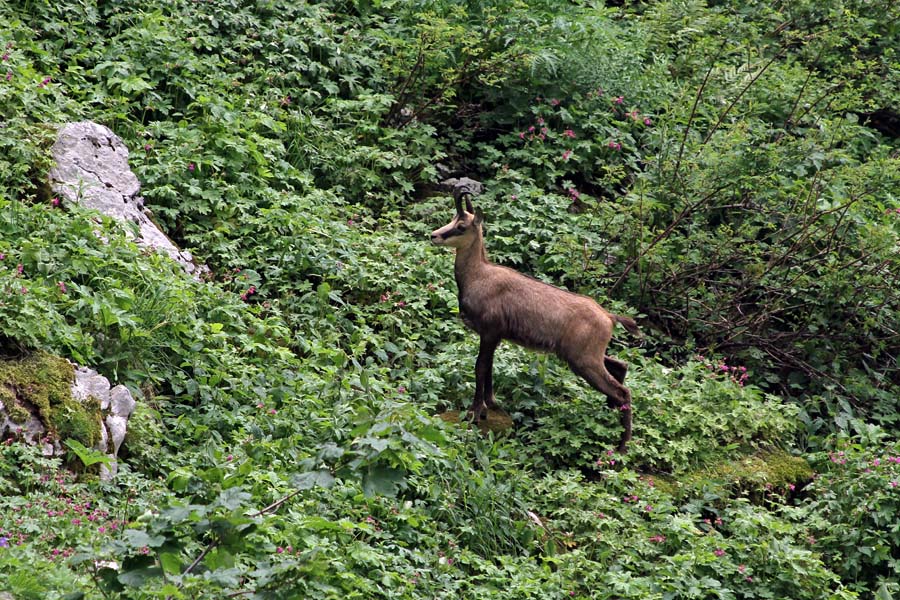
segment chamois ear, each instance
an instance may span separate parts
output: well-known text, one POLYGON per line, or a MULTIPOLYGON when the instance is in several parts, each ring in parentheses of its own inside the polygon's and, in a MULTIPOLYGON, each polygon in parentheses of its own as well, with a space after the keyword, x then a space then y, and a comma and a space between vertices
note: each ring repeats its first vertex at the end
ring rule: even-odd
POLYGON ((483 220, 483 213, 480 207, 476 207, 474 211, 475 218, 474 220, 474 224, 475 226, 479 226, 482 224, 483 220))

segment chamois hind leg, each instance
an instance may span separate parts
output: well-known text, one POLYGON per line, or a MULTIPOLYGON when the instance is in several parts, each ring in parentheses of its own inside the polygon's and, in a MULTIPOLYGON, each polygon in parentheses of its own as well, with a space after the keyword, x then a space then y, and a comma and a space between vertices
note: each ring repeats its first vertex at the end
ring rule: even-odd
POLYGON ((605 355, 604 358, 604 365, 606 369, 620 384, 624 384, 624 380, 627 374, 628 366, 624 361, 605 355))
POLYGON ((620 412, 620 424, 623 428, 618 447, 618 452, 623 453, 627 452, 626 443, 632 439, 632 418, 631 395, 630 390, 619 382, 604 366, 605 361, 592 357, 579 361, 580 364, 570 363, 572 370, 584 379, 595 389, 606 395, 610 406, 620 412))

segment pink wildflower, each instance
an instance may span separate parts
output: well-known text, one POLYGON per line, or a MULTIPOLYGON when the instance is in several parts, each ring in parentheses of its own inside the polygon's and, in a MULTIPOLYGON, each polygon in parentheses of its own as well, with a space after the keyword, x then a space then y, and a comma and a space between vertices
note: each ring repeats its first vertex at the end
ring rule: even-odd
POLYGON ((657 534, 659 535, 650 536, 649 541, 656 543, 662 543, 666 541, 666 537, 663 535, 657 534))
POLYGON ((550 104, 553 106, 559 106, 560 104, 560 100, 554 98, 550 100, 550 104))
POLYGON ((188 165, 188 169, 191 173, 192 172, 195 170, 195 166, 193 162, 190 162, 188 165))
POLYGON ((38 86, 39 88, 43 88, 53 80, 49 76, 44 78, 38 86))
POLYGON ((66 294, 67 292, 67 287, 65 283, 61 281, 57 284, 61 293, 66 294))
POLYGON ((565 129, 567 130, 564 130, 562 135, 573 139, 577 137, 573 130, 569 129, 565 129))
POLYGON ((619 104, 620 105, 624 103, 624 96, 620 96, 616 98, 615 97, 614 102, 615 104, 619 104))
POLYGON ((644 125, 649 126, 653 123, 649 117, 645 117, 643 121, 644 125))
POLYGON ((721 549, 722 548, 718 548, 714 550, 714 554, 718 557, 721 557, 725 555, 726 554, 725 550, 721 549))
POLYGON ((568 149, 563 153, 562 158, 565 162, 566 161, 568 160, 572 153, 572 150, 568 150, 568 149))

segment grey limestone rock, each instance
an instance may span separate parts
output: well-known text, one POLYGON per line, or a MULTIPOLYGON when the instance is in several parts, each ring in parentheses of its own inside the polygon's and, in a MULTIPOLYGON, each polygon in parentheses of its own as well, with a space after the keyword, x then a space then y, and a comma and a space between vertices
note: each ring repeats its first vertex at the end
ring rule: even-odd
POLYGON ((109 393, 110 401, 110 405, 109 409, 111 414, 118 417, 128 418, 134 410, 136 403, 129 390, 124 385, 118 385, 111 389, 109 393))
POLYGON ((116 459, 127 430, 127 421, 135 407, 136 403, 129 390, 123 384, 110 388, 109 380, 90 368, 78 367, 75 371, 75 380, 72 386, 72 396, 83 403, 92 397, 98 400, 105 417, 101 426, 101 439, 95 449, 106 452, 111 460, 109 466, 101 465, 100 473, 101 479, 108 480, 116 475, 118 468, 116 459))
POLYGON ((466 177, 459 178, 451 178, 443 180, 440 184, 443 189, 450 192, 456 197, 461 194, 470 194, 474 196, 480 195, 483 191, 484 187, 482 183, 476 180, 466 177))
POLYGON ((67 124, 61 127, 52 151, 56 164, 49 174, 51 186, 54 192, 68 201, 92 208, 121 221, 129 221, 135 223, 138 229, 137 243, 164 252, 195 277, 206 270, 205 266, 198 266, 189 252, 180 250, 151 219, 148 212, 143 208, 143 199, 139 196, 140 182, 128 166, 129 153, 123 141, 107 127, 88 121, 67 124))

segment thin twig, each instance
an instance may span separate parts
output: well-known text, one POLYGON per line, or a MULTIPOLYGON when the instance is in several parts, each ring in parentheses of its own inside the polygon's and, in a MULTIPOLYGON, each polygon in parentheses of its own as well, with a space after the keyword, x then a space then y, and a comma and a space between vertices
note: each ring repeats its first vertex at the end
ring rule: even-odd
POLYGON ((688 121, 683 134, 673 174, 673 184, 678 177, 687 137, 691 128, 696 112, 699 103, 706 85, 715 66, 715 62, 712 61, 701 84, 697 91, 688 121))

